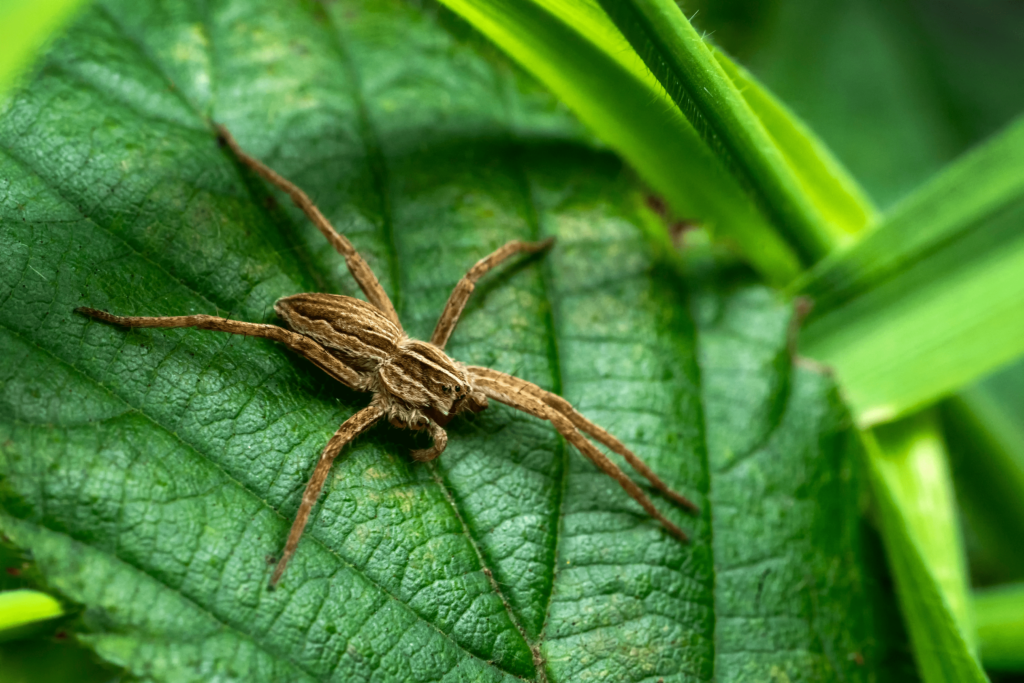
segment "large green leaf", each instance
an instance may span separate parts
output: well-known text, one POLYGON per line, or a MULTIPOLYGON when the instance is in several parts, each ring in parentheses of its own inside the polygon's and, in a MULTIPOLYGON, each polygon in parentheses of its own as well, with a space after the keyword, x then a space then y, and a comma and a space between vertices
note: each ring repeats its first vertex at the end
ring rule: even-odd
POLYGON ((250 1, 217 3, 106 3, 87 14, 0 118, 0 528, 32 557, 42 585, 81 610, 75 636, 110 662, 150 680, 738 680, 750 677, 798 680, 906 680, 905 637, 898 632, 871 536, 862 527, 856 434, 830 378, 789 363, 790 307, 763 288, 686 283, 676 274, 662 230, 618 159, 584 146, 575 124, 515 70, 442 27, 453 20, 399 4, 349 0, 324 7, 250 1), (341 261, 303 219, 217 145, 210 119, 226 123, 244 146, 305 187, 372 263, 413 336, 427 336, 450 288, 476 259, 510 238, 558 237, 551 253, 502 270, 479 287, 449 347, 454 357, 515 373, 561 393, 628 443, 673 485, 702 504, 703 516, 691 519, 660 500, 656 503, 694 535, 692 545, 678 544, 546 425, 500 406, 452 424, 447 452, 433 465, 412 464, 405 454, 417 439, 383 424, 352 446, 336 464, 306 536, 277 591, 267 592, 268 558, 278 553, 316 455, 336 426, 369 399, 336 384, 292 353, 264 341, 191 330, 125 332, 72 314, 82 304, 130 314, 218 313, 246 320, 269 320, 274 298, 302 291, 356 291, 341 261))

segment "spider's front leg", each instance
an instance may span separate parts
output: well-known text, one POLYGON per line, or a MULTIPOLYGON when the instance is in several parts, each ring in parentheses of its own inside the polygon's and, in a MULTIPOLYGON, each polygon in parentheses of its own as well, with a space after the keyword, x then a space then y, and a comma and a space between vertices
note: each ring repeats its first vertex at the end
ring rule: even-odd
POLYGON ((554 242, 554 237, 537 242, 525 242, 518 240, 510 241, 476 263, 457 284, 452 292, 440 317, 431 338, 431 343, 439 348, 443 349, 459 320, 477 281, 486 273, 513 255, 520 253, 534 253, 547 248, 554 242))
POLYGON ((624 458, 633 469, 650 481, 653 487, 675 503, 695 514, 699 514, 699 507, 691 501, 669 487, 645 463, 614 436, 582 415, 565 399, 517 377, 488 368, 476 366, 467 366, 467 370, 475 377, 484 377, 507 387, 517 395, 524 394, 538 400, 547 406, 561 413, 579 430, 590 436, 624 458))
MULTIPOLYGON (((81 307, 76 312, 107 323, 129 328, 177 328, 192 327, 249 336, 261 337, 280 342, 309 359, 336 379, 354 389, 362 389, 364 381, 358 372, 344 363, 311 338, 277 326, 236 321, 205 315, 148 317, 144 316, 119 316, 91 308, 81 307)), ((306 487, 298 513, 293 523, 281 558, 277 563, 270 582, 271 589, 276 585, 293 555, 334 460, 346 444, 364 432, 385 414, 376 401, 344 422, 327 444, 306 487)))
POLYGON ((345 445, 366 431, 384 415, 384 411, 376 402, 356 413, 342 424, 326 445, 308 482, 298 512, 290 530, 282 556, 276 565, 269 583, 271 590, 275 587, 296 550, 310 516, 313 507, 318 499, 334 460, 345 445))
POLYGON ((221 140, 229 147, 239 160, 269 182, 288 194, 296 206, 300 208, 330 243, 345 259, 347 267, 366 296, 368 301, 384 314, 393 324, 402 329, 401 323, 392 303, 370 267, 347 238, 336 231, 308 196, 297 186, 258 160, 245 152, 224 126, 217 125, 217 130, 221 140))
POLYGON ((206 315, 174 316, 120 316, 87 307, 78 307, 75 312, 106 323, 128 328, 180 328, 191 327, 240 335, 267 338, 285 345, 311 361, 334 378, 353 389, 362 390, 363 381, 359 373, 328 352, 313 339, 278 326, 237 321, 206 315))
POLYGON ((517 409, 548 421, 574 446, 603 472, 615 479, 630 496, 640 504, 647 513, 656 519, 674 536, 683 541, 689 540, 686 534, 659 511, 644 492, 613 462, 583 436, 577 428, 582 428, 617 452, 625 451, 627 460, 633 467, 668 497, 692 512, 698 512, 698 507, 680 494, 672 490, 638 457, 607 432, 586 420, 564 399, 557 397, 522 379, 486 368, 466 366, 476 388, 489 397, 517 409), (546 395, 553 397, 558 401, 550 400, 546 395), (595 435, 595 431, 606 438, 595 435))

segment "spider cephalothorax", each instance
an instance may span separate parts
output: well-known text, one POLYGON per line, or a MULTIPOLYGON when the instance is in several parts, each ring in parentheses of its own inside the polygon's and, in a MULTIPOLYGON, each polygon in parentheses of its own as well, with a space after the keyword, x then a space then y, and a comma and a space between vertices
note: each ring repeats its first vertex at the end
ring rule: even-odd
POLYGON ((316 341, 330 354, 355 370, 360 377, 355 388, 375 393, 374 401, 394 426, 416 430, 429 429, 435 442, 433 448, 412 451, 416 460, 430 460, 442 453, 447 438, 442 428, 456 414, 464 410, 480 411, 487 407, 487 396, 472 389, 466 368, 432 344, 408 338, 401 329, 390 321, 373 305, 354 298, 340 295, 307 293, 281 298, 275 304, 275 310, 291 329, 316 341))
POLYGON ((75 309, 88 316, 124 327, 192 327, 267 338, 287 345, 348 387, 373 394, 370 404, 344 422, 325 447, 309 481, 281 557, 269 581, 272 587, 278 582, 299 541, 334 459, 346 444, 385 416, 396 427, 430 431, 433 447, 411 452, 415 460, 435 459, 447 446, 446 424, 459 412, 485 410, 490 398, 552 423, 568 442, 623 487, 625 491, 677 538, 686 541, 686 535, 654 506, 646 494, 616 464, 584 437, 584 433, 620 455, 660 493, 695 513, 696 506, 663 483, 647 465, 608 432, 586 419, 562 398, 524 380, 487 368, 465 365, 447 356, 443 350, 479 278, 513 254, 538 252, 552 243, 511 241, 474 265, 455 287, 428 343, 408 338, 392 304, 370 268, 346 238, 336 232, 302 190, 242 151, 226 131, 220 128, 220 140, 234 151, 240 160, 289 195, 345 259, 349 269, 369 301, 334 294, 304 293, 278 299, 275 310, 291 329, 231 320, 205 315, 155 317, 119 316, 89 308, 75 309))

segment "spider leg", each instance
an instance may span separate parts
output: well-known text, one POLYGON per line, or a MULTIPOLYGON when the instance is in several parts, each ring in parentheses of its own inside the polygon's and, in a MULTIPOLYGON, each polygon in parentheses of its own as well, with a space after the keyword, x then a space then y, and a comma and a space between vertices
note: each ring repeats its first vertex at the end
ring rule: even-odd
POLYGON ((269 182, 288 194, 296 206, 300 208, 331 244, 345 259, 348 268, 370 303, 377 307, 389 320, 402 329, 401 323, 392 303, 367 262, 362 258, 348 239, 335 230, 307 195, 295 185, 258 160, 244 152, 225 127, 218 125, 217 129, 220 136, 242 163, 249 167, 269 182))
POLYGON ((684 496, 668 487, 646 464, 615 437, 605 430, 587 419, 581 414, 565 399, 524 380, 489 368, 474 366, 467 366, 467 370, 476 378, 484 377, 511 387, 514 391, 528 395, 566 416, 574 426, 623 457, 633 469, 650 481, 653 487, 675 503, 695 514, 699 514, 699 507, 684 496))
POLYGON ((689 540, 686 534, 662 514, 639 487, 613 462, 583 436, 564 414, 550 407, 537 398, 521 390, 515 384, 475 374, 476 388, 489 397, 522 411, 548 421, 574 446, 603 472, 615 479, 626 492, 643 507, 648 514, 657 520, 675 537, 685 542, 689 540))
POLYGON ((428 428, 433 439, 433 447, 426 449, 416 449, 411 451, 410 455, 415 461, 425 462, 433 460, 439 456, 445 449, 447 445, 447 434, 443 427, 430 420, 428 428))
POLYGON ((549 247, 553 242, 553 237, 539 242, 525 242, 517 240, 510 241, 489 255, 479 260, 457 284, 450 296, 434 330, 430 342, 439 348, 444 348, 460 317, 477 281, 490 270, 517 253, 534 253, 549 247))
POLYGON ((357 412, 342 424, 326 445, 306 486, 298 512, 289 532, 282 556, 276 565, 268 585, 272 590, 280 579, 288 563, 294 554, 308 521, 313 507, 319 497, 333 462, 344 446, 367 430, 383 416, 384 410, 375 403, 357 412))
POLYGON ((353 389, 362 390, 362 380, 358 373, 326 350, 311 338, 274 325, 259 324, 230 320, 207 315, 173 316, 150 317, 146 316, 119 316, 87 307, 78 307, 75 312, 110 324, 131 328, 171 328, 192 327, 242 335, 267 338, 281 343, 307 358, 334 378, 353 389))

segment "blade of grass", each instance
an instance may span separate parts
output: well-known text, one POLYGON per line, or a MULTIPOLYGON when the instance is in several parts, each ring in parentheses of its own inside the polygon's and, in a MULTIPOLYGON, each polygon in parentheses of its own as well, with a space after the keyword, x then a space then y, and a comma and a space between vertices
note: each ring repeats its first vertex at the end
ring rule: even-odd
MULTIPOLYGON (((809 127, 770 92, 748 70, 733 62, 723 51, 709 45, 714 56, 766 130, 798 182, 801 189, 827 223, 838 227, 843 233, 856 236, 873 226, 879 217, 871 201, 849 172, 809 127)), ((848 242, 845 236, 840 241, 848 242)))
POLYGON ((877 229, 851 248, 831 256, 805 275, 792 289, 813 297, 820 312, 837 308, 862 293, 887 281, 911 265, 954 244, 956 240, 983 227, 987 221, 1024 200, 1024 117, 1020 117, 984 144, 966 154, 892 210, 877 229))
POLYGON ((818 309, 801 337, 801 352, 834 367, 860 424, 869 425, 890 420, 937 400, 1024 353, 1024 195, 1024 122, 1023 118, 981 148, 964 157, 900 205, 864 241, 822 263, 793 290, 812 296, 818 309))
POLYGON ((83 0, 5 0, 0 6, 0 97, 15 83, 17 78, 28 66, 52 34, 66 24, 83 3, 83 0))
POLYGON ((442 0, 522 65, 564 101, 581 120, 631 163, 645 181, 666 198, 676 214, 706 224, 714 233, 732 242, 763 275, 776 284, 789 282, 801 268, 796 254, 766 219, 720 157, 714 153, 632 51, 625 40, 596 3, 578 1, 442 0))
POLYGON ((48 594, 33 590, 25 589, 0 591, 0 642, 16 638, 24 634, 26 629, 40 622, 46 621, 63 615, 63 608, 57 600, 48 594))
POLYGON ((952 488, 944 449, 934 414, 924 413, 907 420, 870 432, 863 432, 863 440, 888 558, 894 574, 900 606, 908 628, 919 670, 926 683, 987 681, 975 655, 961 542, 953 510, 952 488))
POLYGON ((973 597, 973 603, 977 632, 982 660, 986 667, 996 670, 1024 672, 1024 584, 1013 584, 976 592, 973 597))
MULTIPOLYGON (((859 207, 860 223, 855 215, 840 223, 829 220, 801 181, 800 173, 781 150, 779 144, 741 91, 750 78, 716 58, 713 50, 693 27, 673 0, 599 0, 601 5, 691 123, 768 216, 774 225, 797 249, 806 264, 815 262, 836 248, 852 242, 854 238, 849 229, 852 222, 855 232, 865 225, 871 211, 866 207, 859 207), (731 75, 740 76, 741 83, 734 82, 731 75)), ((862 195, 845 197, 844 205, 859 204, 862 195)), ((759 92, 752 92, 751 97, 758 99, 759 92)))

